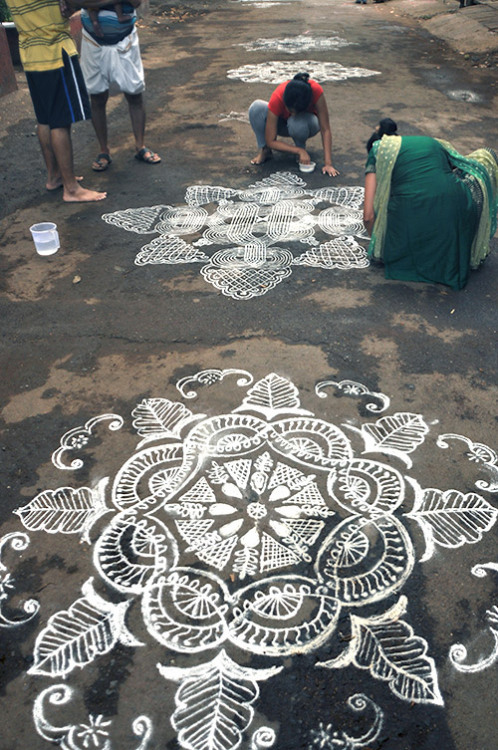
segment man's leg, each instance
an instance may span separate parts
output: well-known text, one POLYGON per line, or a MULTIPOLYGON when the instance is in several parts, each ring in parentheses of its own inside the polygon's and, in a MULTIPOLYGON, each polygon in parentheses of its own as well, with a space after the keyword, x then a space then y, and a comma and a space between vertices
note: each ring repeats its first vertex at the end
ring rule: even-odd
POLYGON ((106 106, 109 94, 108 90, 101 93, 90 95, 91 105, 91 113, 93 125, 99 145, 100 152, 103 153, 109 154, 108 141, 108 135, 106 113, 106 106))
POLYGON ((74 174, 73 155, 71 136, 69 127, 63 128, 53 128, 50 132, 50 139, 51 147, 59 168, 63 186, 63 200, 67 202, 85 202, 103 200, 107 194, 85 189, 79 183, 74 174))
POLYGON ((144 141, 145 135, 145 129, 146 119, 145 108, 142 94, 131 94, 125 93, 125 97, 128 103, 129 111, 135 143, 135 147, 137 151, 141 150, 145 145, 144 141))
POLYGON ((92 165, 93 171, 105 171, 112 162, 108 145, 108 136, 106 112, 106 106, 108 99, 109 91, 107 90, 98 94, 90 94, 92 123, 94 128, 99 145, 99 153, 92 165))
MULTIPOLYGON (((143 153, 145 148, 145 130, 146 118, 145 107, 142 93, 136 94, 132 94, 124 93, 128 104, 137 155, 141 152, 143 153)), ((153 152, 147 149, 142 160, 152 164, 161 161, 159 156, 153 152)))
POLYGON ((39 124, 37 126, 37 133, 43 157, 46 165, 47 173, 47 179, 46 186, 48 190, 53 190, 61 186, 61 175, 59 167, 52 147, 50 126, 39 124))

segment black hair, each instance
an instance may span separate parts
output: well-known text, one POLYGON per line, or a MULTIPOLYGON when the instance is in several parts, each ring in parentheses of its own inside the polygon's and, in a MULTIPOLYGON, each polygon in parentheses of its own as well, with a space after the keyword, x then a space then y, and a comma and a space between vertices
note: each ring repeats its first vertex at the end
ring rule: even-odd
POLYGON ((297 112, 305 112, 311 103, 312 95, 312 90, 309 81, 309 73, 297 73, 285 88, 283 97, 285 105, 288 110, 293 110, 297 112))
POLYGON ((383 135, 393 135, 397 134, 397 123, 393 120, 388 117, 380 120, 379 124, 375 131, 371 135, 366 145, 367 152, 369 152, 374 142, 381 139, 383 135))

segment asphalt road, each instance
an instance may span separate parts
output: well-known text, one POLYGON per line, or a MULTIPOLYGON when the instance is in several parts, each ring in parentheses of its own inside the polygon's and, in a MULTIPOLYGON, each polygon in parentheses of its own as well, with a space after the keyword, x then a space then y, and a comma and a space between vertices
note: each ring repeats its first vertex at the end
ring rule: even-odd
MULTIPOLYGON (((164 157, 160 166, 147 166, 134 160, 127 113, 119 96, 111 101, 110 120, 113 165, 99 176, 89 170, 96 148, 88 122, 74 128, 75 155, 86 184, 109 191, 104 205, 69 205, 43 191, 43 175, 26 88, 21 87, 2 116, 3 201, 0 314, 2 319, 0 611, 3 722, 0 748, 41 750, 53 743, 72 750, 245 749, 495 750, 498 626, 496 531, 497 504, 496 251, 460 293, 439 286, 385 281, 381 268, 367 264, 359 219, 366 139, 381 116, 392 115, 402 132, 443 137, 464 153, 496 142, 496 79, 492 70, 480 69, 386 5, 321 2, 192 2, 155 8, 140 30, 147 85, 147 143, 164 157), (300 174, 294 161, 280 154, 259 169, 248 164, 256 150, 246 113, 254 98, 267 98, 277 79, 304 68, 322 80, 331 115, 338 178, 300 174), (29 225, 44 220, 57 222, 62 249, 47 259, 34 254, 29 225)), ((319 138, 310 149, 321 165, 319 138)))

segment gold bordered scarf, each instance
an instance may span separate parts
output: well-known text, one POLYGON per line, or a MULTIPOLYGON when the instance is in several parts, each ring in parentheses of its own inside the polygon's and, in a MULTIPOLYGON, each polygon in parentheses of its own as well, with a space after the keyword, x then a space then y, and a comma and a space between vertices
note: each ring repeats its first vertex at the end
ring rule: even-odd
POLYGON ((475 270, 491 251, 489 242, 496 232, 497 224, 498 198, 498 159, 496 154, 492 149, 484 148, 478 149, 466 156, 460 155, 449 142, 437 139, 445 150, 453 167, 470 176, 478 182, 482 196, 479 224, 472 244, 470 262, 470 267, 475 270))
POLYGON ((374 203, 375 222, 369 247, 369 256, 382 261, 387 222, 387 215, 391 186, 391 176, 401 145, 401 136, 388 136, 384 135, 381 140, 374 142, 372 148, 376 157, 376 176, 377 182, 374 203))

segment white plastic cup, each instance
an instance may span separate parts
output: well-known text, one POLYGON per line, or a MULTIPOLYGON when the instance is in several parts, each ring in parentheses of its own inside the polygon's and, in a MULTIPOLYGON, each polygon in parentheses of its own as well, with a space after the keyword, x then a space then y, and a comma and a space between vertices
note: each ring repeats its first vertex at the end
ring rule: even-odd
POLYGON ((48 256, 56 253, 60 246, 59 237, 56 224, 49 222, 43 222, 32 225, 30 228, 37 253, 43 256, 48 256))

